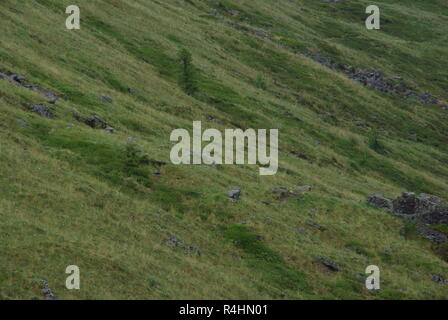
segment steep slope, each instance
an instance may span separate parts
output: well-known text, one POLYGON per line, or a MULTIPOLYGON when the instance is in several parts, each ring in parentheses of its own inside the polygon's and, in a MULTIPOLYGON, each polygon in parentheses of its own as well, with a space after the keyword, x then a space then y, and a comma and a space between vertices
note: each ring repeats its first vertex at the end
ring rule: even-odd
POLYGON ((0 82, 0 298, 7 299, 42 297, 40 279, 45 279, 60 299, 205 299, 317 299, 447 299, 447 286, 433 281, 431 275, 448 275, 448 266, 443 256, 444 245, 434 245, 416 234, 411 224, 366 204, 366 196, 377 191, 392 198, 404 191, 425 192, 448 199, 448 131, 447 120, 448 78, 448 4, 441 0, 376 1, 382 12, 382 30, 366 30, 364 23, 368 1, 278 1, 80 0, 81 30, 65 29, 65 8, 74 1, 64 0, 0 1, 0 72, 4 75, 0 82), (259 176, 257 166, 170 165, 170 132, 177 128, 191 129, 193 120, 200 120, 206 128, 279 128, 279 172, 273 176, 259 176), (180 64, 176 57, 182 47, 190 50, 197 72, 199 92, 190 96, 179 87, 180 64), (363 276, 367 265, 380 266, 382 290, 372 293, 365 289, 363 276), (76 264, 81 269, 81 290, 65 289, 65 267, 76 264), (301 197, 280 202, 274 189, 311 185, 311 191, 295 191, 301 197), (105 121, 114 133, 86 125, 94 115, 105 121), (225 195, 231 185, 242 189, 240 200, 233 202, 225 195), (339 272, 330 271, 317 258, 332 260, 342 268, 339 272), (31 108, 42 103, 54 116, 47 119, 31 108), (50 105, 48 93, 53 91, 58 101, 50 105), (25 75, 27 80, 7 78, 14 74, 25 75), (147 152, 149 161, 138 160, 147 152))

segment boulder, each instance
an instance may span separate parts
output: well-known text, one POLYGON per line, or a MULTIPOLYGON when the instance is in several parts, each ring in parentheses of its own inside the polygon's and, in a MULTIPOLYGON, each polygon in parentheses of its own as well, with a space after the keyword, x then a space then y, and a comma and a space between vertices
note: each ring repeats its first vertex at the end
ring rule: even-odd
POLYGON ((48 118, 53 118, 53 115, 50 109, 48 109, 45 105, 41 104, 36 104, 31 106, 31 111, 37 113, 43 117, 48 118))
POLYGON ((230 186, 230 190, 226 192, 229 198, 232 202, 235 202, 240 198, 241 194, 241 189, 238 187, 234 186, 230 186))
POLYGON ((448 236, 441 232, 427 227, 421 226, 415 226, 416 230, 421 236, 430 241, 436 243, 443 243, 447 241, 448 241, 448 236))
POLYGON ((341 271, 342 269, 338 264, 328 259, 320 257, 317 257, 316 260, 321 263, 330 270, 333 271, 341 271))
POLYGON ((108 126, 106 122, 96 115, 85 120, 84 123, 91 127, 95 129, 97 128, 106 129, 108 126))
POLYGON ((368 197, 367 202, 371 205, 378 208, 386 211, 391 212, 393 211, 393 205, 391 200, 387 198, 380 194, 373 194, 368 197))
POLYGON ((448 223, 448 206, 447 202, 435 196, 424 194, 417 196, 414 193, 406 192, 393 201, 393 211, 395 214, 402 215, 413 220, 427 224, 433 225, 436 224, 444 224, 448 223))

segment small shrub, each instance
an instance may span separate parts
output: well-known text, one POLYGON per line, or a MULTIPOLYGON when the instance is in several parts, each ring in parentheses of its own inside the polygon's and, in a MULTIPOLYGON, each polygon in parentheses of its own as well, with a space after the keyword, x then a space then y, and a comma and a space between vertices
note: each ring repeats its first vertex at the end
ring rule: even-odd
POLYGON ((190 52, 186 49, 182 49, 179 53, 179 60, 181 63, 181 69, 182 67, 180 78, 180 84, 185 92, 189 95, 193 94, 198 90, 197 85, 196 72, 193 65, 192 60, 192 56, 190 52))
POLYGON ((255 86, 259 89, 266 90, 267 88, 267 83, 265 79, 265 78, 260 75, 259 74, 255 80, 255 86))
POLYGON ((386 151, 384 146, 381 142, 379 138, 379 134, 377 131, 373 131, 369 136, 368 144, 371 149, 378 153, 385 153, 385 151, 386 151))

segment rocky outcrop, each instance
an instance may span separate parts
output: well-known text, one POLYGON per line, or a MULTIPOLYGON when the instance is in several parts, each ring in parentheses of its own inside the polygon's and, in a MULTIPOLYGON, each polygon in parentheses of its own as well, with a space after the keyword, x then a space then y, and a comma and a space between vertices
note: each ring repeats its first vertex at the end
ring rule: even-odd
POLYGON ((426 194, 421 194, 417 197, 415 193, 406 192, 394 200, 391 200, 379 194, 373 194, 368 197, 367 201, 370 205, 389 212, 395 215, 412 221, 417 223, 415 229, 422 237, 435 243, 443 243, 448 241, 448 235, 440 231, 434 229, 430 227, 431 225, 446 224, 448 223, 448 203, 444 200, 435 196, 426 194))
POLYGON ((227 195, 232 202, 237 202, 241 195, 241 188, 234 186, 229 186, 230 190, 226 192, 227 195))
POLYGON ((341 72, 346 76, 351 79, 362 84, 367 87, 389 94, 397 94, 404 98, 413 98, 425 104, 438 104, 439 100, 428 92, 420 93, 422 94, 417 93, 410 88, 406 87, 403 81, 404 79, 400 77, 390 77, 378 70, 362 68, 355 68, 351 66, 338 63, 327 57, 326 57, 319 51, 312 52, 308 51, 302 51, 297 53, 305 56, 334 71, 341 72))
POLYGON ((11 74, 9 75, 5 73, 1 72, 0 73, 0 79, 6 80, 15 85, 18 86, 34 91, 38 92, 44 95, 49 99, 48 103, 52 104, 56 103, 58 99, 55 93, 49 90, 43 88, 37 85, 31 84, 27 84, 26 81, 26 77, 22 75, 18 74, 11 74))
POLYGON ((373 194, 368 197, 367 202, 373 206, 389 212, 392 212, 393 210, 393 205, 392 201, 379 194, 373 194))
POLYGON ((431 225, 438 224, 448 224, 448 207, 446 201, 434 196, 426 194, 421 194, 417 196, 413 193, 406 192, 393 201, 393 213, 403 216, 412 220, 431 225))
POLYGON ((370 195, 367 200, 368 203, 376 207, 390 212, 396 215, 418 222, 430 225, 441 224, 448 224, 448 203, 444 200, 435 196, 427 194, 421 194, 417 197, 415 193, 405 192, 399 197, 392 201, 381 195, 377 194, 370 195))
POLYGON ((52 118, 54 117, 53 114, 49 108, 42 104, 36 104, 31 106, 31 111, 32 111, 39 114, 41 116, 47 118, 52 118))
POLYGON ((316 261, 321 263, 330 270, 336 272, 341 271, 342 269, 338 264, 328 259, 322 257, 318 257, 317 256, 316 261))

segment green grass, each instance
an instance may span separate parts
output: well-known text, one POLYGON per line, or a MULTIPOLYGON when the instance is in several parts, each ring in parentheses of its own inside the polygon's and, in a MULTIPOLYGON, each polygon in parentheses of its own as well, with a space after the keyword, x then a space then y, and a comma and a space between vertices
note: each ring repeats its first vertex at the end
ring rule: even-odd
MULTIPOLYGON (((81 31, 65 30, 65 7, 73 3, 68 0, 3 1, 0 5, 0 71, 25 74, 29 82, 53 91, 61 97, 51 108, 56 118, 49 120, 29 111, 32 104, 48 102, 41 94, 0 81, 0 299, 42 298, 39 278, 45 278, 60 299, 447 299, 446 288, 430 280, 429 274, 448 275, 446 246, 435 246, 418 236, 413 225, 365 204, 366 195, 378 192, 392 198, 404 191, 424 192, 448 198, 447 112, 440 109, 448 100, 447 2, 440 0, 377 1, 383 18, 381 30, 367 31, 364 24, 366 1, 345 0, 337 4, 320 1, 219 1, 129 1, 81 0, 81 31), (280 129, 280 171, 273 177, 259 177, 257 166, 177 166, 170 164, 170 132, 177 128, 191 129, 193 120, 202 120, 204 128, 280 129), (370 89, 303 56, 298 51, 315 51, 341 65, 381 70, 390 77, 403 77, 405 85, 421 94, 427 90, 440 99, 440 105, 428 105, 370 89), (198 90, 187 95, 179 84, 182 69, 177 56, 182 47, 190 51, 198 90), (369 293, 360 277, 371 263, 381 268, 381 291, 369 293), (313 190, 301 193, 300 198, 279 202, 271 190, 281 187, 289 188, 310 184, 313 190), (81 269, 81 291, 65 289, 65 268, 75 263, 81 269), (116 130, 113 135, 75 120, 74 113, 83 118, 98 115, 116 130), (343 267, 340 272, 331 272, 315 261, 317 256, 328 258, 343 267), (224 193, 234 184, 242 189, 241 199, 233 204, 224 193), (182 240, 184 247, 174 247, 165 242, 170 236, 182 240), (100 102, 99 95, 111 96, 113 104, 100 102), (198 247, 202 255, 196 255, 184 248, 190 246, 198 247), (324 232, 310 226, 309 221, 325 227, 324 232), (369 128, 355 126, 355 121, 363 121, 369 128), (23 129, 16 119, 27 121, 23 129), (154 161, 167 162, 160 167, 154 161), (415 133, 419 140, 409 139, 415 133)), ((437 226, 443 233, 447 226, 437 226)))

